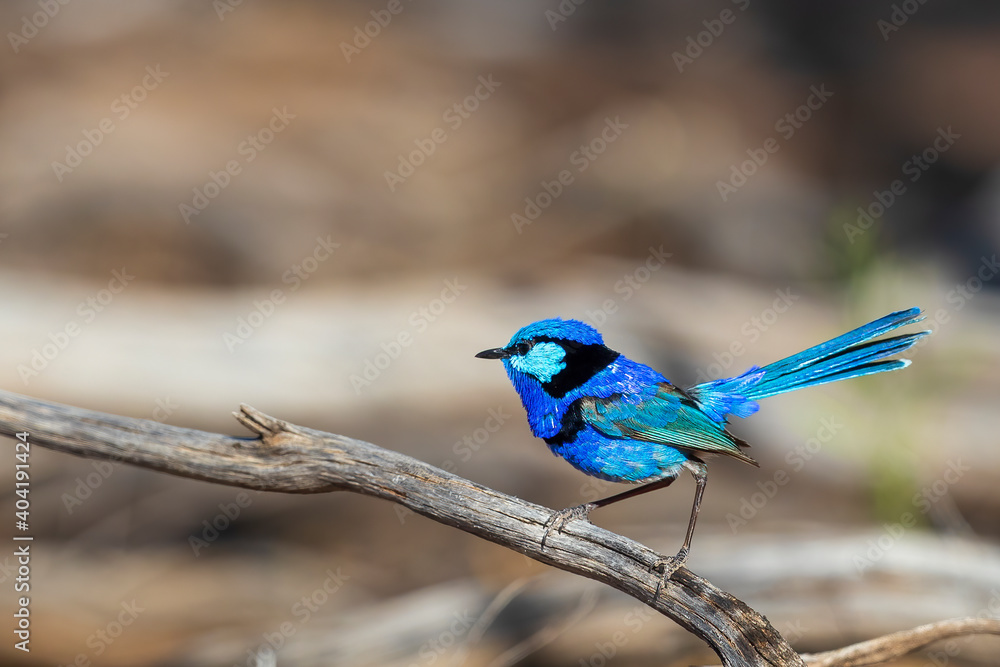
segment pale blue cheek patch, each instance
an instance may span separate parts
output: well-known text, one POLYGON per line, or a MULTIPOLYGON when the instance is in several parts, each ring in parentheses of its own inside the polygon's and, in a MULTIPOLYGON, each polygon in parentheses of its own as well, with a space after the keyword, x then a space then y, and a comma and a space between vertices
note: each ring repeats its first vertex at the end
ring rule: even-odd
POLYGON ((565 368, 565 351, 559 344, 551 342, 543 342, 535 344, 528 353, 522 356, 518 355, 510 358, 510 363, 518 371, 532 375, 543 383, 549 383, 553 377, 565 368))

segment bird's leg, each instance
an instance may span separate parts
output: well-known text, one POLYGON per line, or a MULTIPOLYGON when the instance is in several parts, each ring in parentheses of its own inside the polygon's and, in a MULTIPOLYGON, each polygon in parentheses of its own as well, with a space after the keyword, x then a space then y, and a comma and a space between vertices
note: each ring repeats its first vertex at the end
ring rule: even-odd
POLYGON ((546 522, 544 526, 545 530, 541 543, 541 548, 544 549, 547 540, 552 530, 561 531, 566 522, 573 519, 587 519, 592 510, 655 490, 669 486, 678 476, 674 475, 623 492, 600 500, 568 508, 555 512, 546 522))
POLYGON ((703 462, 689 460, 683 464, 693 476, 696 483, 696 489, 691 513, 684 542, 677 554, 671 557, 659 559, 653 563, 651 570, 661 570, 661 578, 656 591, 657 596, 667 580, 680 568, 684 565, 689 554, 691 543, 707 480, 707 467, 703 462))

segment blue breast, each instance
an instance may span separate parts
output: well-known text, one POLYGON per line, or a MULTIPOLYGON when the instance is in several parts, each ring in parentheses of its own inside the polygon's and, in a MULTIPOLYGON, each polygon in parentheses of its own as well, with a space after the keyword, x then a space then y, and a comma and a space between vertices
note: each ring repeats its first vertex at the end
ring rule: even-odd
MULTIPOLYGON (((626 439, 608 438, 587 424, 568 440, 556 437, 557 443, 549 443, 550 450, 584 473, 610 481, 623 482, 642 482, 673 475, 687 458, 683 453, 669 445, 626 439)), ((657 384, 666 381, 665 377, 649 367, 621 356, 586 382, 560 398, 551 397, 536 380, 507 366, 509 375, 522 400, 533 434, 540 438, 552 438, 560 433, 564 417, 575 400, 584 397, 608 398, 615 395, 627 395, 632 402, 656 394, 657 384)))

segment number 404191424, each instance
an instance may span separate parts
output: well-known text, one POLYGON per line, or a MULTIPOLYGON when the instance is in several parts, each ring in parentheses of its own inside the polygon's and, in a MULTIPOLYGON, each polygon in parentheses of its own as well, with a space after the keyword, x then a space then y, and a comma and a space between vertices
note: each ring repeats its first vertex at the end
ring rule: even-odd
POLYGON ((15 515, 20 522, 27 523, 30 505, 28 500, 29 488, 29 469, 30 445, 27 432, 20 432, 15 435, 19 441, 15 446, 15 458, 18 462, 15 466, 15 494, 19 497, 15 503, 16 509, 15 515))

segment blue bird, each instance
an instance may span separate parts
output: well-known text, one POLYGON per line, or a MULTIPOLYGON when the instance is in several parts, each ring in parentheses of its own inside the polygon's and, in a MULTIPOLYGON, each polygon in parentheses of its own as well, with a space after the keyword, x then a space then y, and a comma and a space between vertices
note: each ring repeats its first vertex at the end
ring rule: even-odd
POLYGON ((743 451, 749 444, 727 431, 728 416, 747 417, 758 411, 758 399, 829 382, 904 368, 911 362, 904 359, 883 360, 909 348, 929 330, 873 341, 887 332, 923 320, 919 307, 893 313, 809 349, 763 367, 754 366, 739 376, 699 384, 682 390, 652 368, 629 359, 606 346, 600 333, 584 322, 556 318, 534 322, 517 331, 505 347, 481 351, 476 357, 502 360, 507 373, 522 401, 532 433, 546 442, 552 452, 586 474, 615 482, 643 485, 604 499, 555 512, 545 525, 542 548, 552 529, 560 530, 569 519, 587 519, 594 509, 670 485, 685 468, 696 480, 695 496, 683 544, 675 556, 658 560, 653 566, 662 572, 662 582, 686 562, 707 479, 706 455, 722 454, 758 467, 758 463, 743 451))

